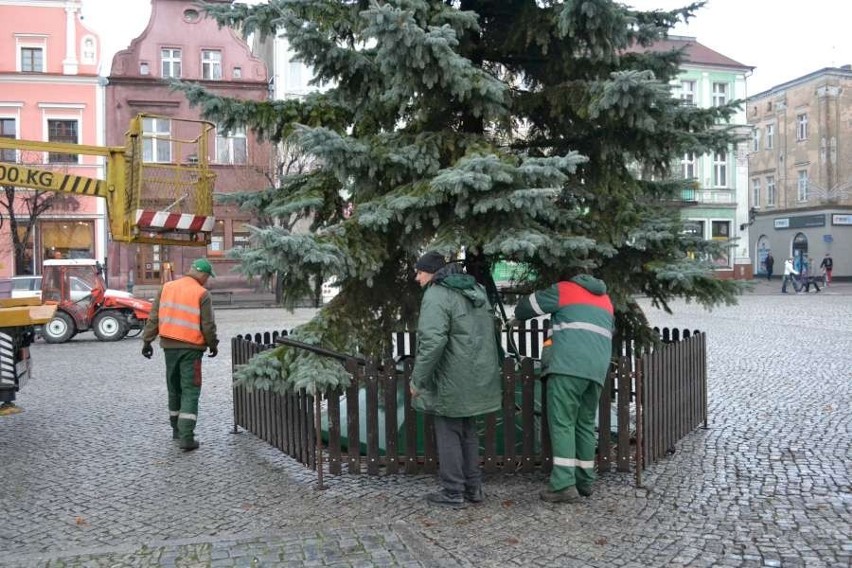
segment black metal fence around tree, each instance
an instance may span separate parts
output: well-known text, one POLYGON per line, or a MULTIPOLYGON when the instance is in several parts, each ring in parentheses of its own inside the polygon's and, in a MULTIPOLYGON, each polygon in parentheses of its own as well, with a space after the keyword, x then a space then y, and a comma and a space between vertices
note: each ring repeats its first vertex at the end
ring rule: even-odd
MULTIPOLYGON (((357 359, 319 349, 324 355, 338 357, 352 376, 351 385, 314 396, 303 391, 281 394, 234 385, 234 429, 244 428, 318 473, 321 485, 324 470, 331 474, 431 473, 438 470, 433 417, 412 410, 408 382, 414 359, 410 358, 415 343, 414 333, 395 334, 395 357, 384 361, 357 359)), ((666 456, 680 439, 707 421, 706 334, 694 331, 664 328, 658 331, 663 342, 659 347, 639 353, 629 344, 616 341, 613 362, 602 393, 599 410, 597 466, 599 473, 633 470, 640 485, 642 469, 666 456)), ((502 367, 503 404, 501 411, 478 418, 483 469, 487 472, 549 471, 553 464, 547 424, 546 381, 539 380, 535 364, 550 322, 531 321, 511 332, 522 358, 519 363, 508 357, 502 367)), ((232 369, 248 362, 252 356, 283 342, 317 351, 314 347, 292 341, 285 331, 240 335, 232 339, 232 369)), ((504 347, 510 334, 503 333, 504 347)))

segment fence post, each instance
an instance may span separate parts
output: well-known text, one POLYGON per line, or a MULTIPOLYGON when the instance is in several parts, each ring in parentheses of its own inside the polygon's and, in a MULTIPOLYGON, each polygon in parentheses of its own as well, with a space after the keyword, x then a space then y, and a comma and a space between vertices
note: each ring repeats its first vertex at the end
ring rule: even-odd
POLYGON ((342 395, 342 390, 338 387, 326 393, 327 405, 328 429, 329 473, 333 475, 340 475, 342 471, 340 412, 340 399, 342 395))
POLYGON ((370 358, 365 368, 366 428, 367 430, 366 435, 367 449, 366 462, 368 475, 379 475, 379 443, 378 396, 378 372, 376 362, 370 358))
POLYGON ((502 368, 503 388, 503 400, 502 404, 503 418, 504 461, 503 466, 503 471, 514 471, 517 467, 515 440, 515 425, 516 407, 515 392, 516 388, 515 373, 516 373, 514 360, 508 357, 504 359, 502 368))
POLYGON ((314 421, 316 442, 316 460, 317 482, 317 490, 322 490, 326 489, 323 479, 322 439, 321 420, 321 402, 322 394, 318 391, 314 393, 315 411, 314 421))
POLYGON ((611 413, 613 385, 615 378, 617 366, 617 358, 616 361, 611 363, 610 368, 604 381, 599 402, 598 413, 598 470, 602 473, 610 471, 611 467, 611 413))
POLYGON ((617 449, 617 471, 622 472, 628 472, 630 468, 629 449, 630 428, 629 411, 629 406, 631 398, 631 388, 632 384, 630 368, 631 356, 621 356, 618 362, 617 387, 617 406, 618 426, 617 449))
POLYGON ((347 419, 347 447, 348 469, 349 473, 360 474, 360 433, 359 410, 359 390, 362 374, 361 368, 353 361, 351 365, 352 381, 345 391, 346 395, 347 419))
POLYGON ((644 386, 642 361, 638 360, 635 365, 636 389, 635 399, 636 409, 636 424, 635 457, 636 465, 635 480, 635 484, 637 488, 642 486, 642 471, 644 467, 643 456, 643 446, 644 442, 643 437, 643 413, 644 395, 643 390, 644 386))
POLYGON ((707 382, 706 344, 706 334, 702 332, 699 336, 701 370, 700 374, 701 378, 701 387, 703 394, 701 403, 702 405, 702 412, 704 420, 704 429, 709 429, 707 407, 708 403, 707 382))
POLYGON ((522 435, 522 444, 523 460, 521 464, 521 470, 525 472, 532 472, 535 468, 535 434, 534 430, 535 410, 535 378, 533 366, 533 361, 530 359, 524 359, 521 365, 522 401, 521 405, 522 423, 526 426, 523 430, 522 435))
POLYGON ((404 385, 403 389, 404 393, 405 451, 405 473, 412 474, 418 473, 417 448, 417 417, 412 405, 411 391, 409 387, 413 365, 410 359, 404 361, 404 385))
MULTIPOLYGON (((399 433, 397 403, 398 390, 400 386, 395 366, 393 359, 387 358, 384 362, 384 372, 382 376, 381 388, 384 395, 385 417, 385 461, 387 474, 394 474, 398 472, 398 439, 399 433)), ((404 382, 400 384, 404 388, 408 385, 404 382)))

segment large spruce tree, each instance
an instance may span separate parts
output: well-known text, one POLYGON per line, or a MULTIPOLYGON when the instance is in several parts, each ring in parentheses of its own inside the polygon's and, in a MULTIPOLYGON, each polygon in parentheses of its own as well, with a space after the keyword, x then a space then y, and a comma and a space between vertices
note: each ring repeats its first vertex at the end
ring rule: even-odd
MULTIPOLYGON (((190 101, 201 106, 206 117, 226 127, 246 126, 273 142, 285 141, 316 160, 314 170, 284 177, 277 188, 244 197, 246 206, 262 207, 266 215, 311 218, 312 233, 294 234, 285 225, 257 227, 251 248, 240 253, 242 274, 263 278, 282 274, 286 300, 290 303, 313 292, 317 279, 337 278, 341 293, 298 332, 303 340, 347 352, 387 354, 391 332, 414 323, 421 293, 413 280, 413 262, 427 248, 454 254, 464 251, 469 271, 481 276, 498 260, 518 261, 529 269, 526 289, 549 284, 570 269, 589 270, 607 282, 616 305, 619 330, 640 336, 647 323, 633 297, 643 294, 665 308, 677 296, 709 305, 734 302, 740 284, 715 278, 710 261, 720 246, 685 234, 678 202, 687 182, 674 176, 672 168, 686 152, 702 153, 727 150, 734 136, 725 125, 734 107, 703 109, 682 104, 669 88, 683 54, 648 50, 680 20, 692 17, 701 2, 673 11, 640 12, 609 0, 271 0, 265 5, 206 5, 219 23, 263 36, 285 35, 301 61, 313 67, 319 91, 302 99, 262 102, 216 98, 198 86, 182 85, 190 101)), ((241 376, 257 388, 320 387, 346 380, 337 363, 281 348, 253 363, 241 376)))

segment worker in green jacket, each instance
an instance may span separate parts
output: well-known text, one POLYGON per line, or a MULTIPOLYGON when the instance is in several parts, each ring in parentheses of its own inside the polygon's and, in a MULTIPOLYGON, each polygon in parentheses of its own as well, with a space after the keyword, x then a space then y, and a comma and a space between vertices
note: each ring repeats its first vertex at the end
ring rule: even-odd
POLYGON ((462 506, 467 502, 477 503, 483 501, 482 478, 479 463, 479 443, 475 417, 499 410, 502 402, 499 358, 492 310, 483 287, 472 276, 462 273, 457 263, 446 264, 443 256, 436 252, 427 252, 416 263, 416 280, 424 289, 417 331, 416 357, 411 380, 412 405, 416 410, 435 414, 435 430, 442 490, 426 495, 427 501, 443 505, 462 506))
POLYGON ((603 385, 609 369, 612 353, 612 334, 614 326, 614 310, 604 282, 589 275, 579 275, 521 299, 515 309, 515 318, 523 320, 551 313, 552 343, 542 351, 542 377, 547 377, 547 413, 553 452, 553 467, 548 487, 540 492, 540 497, 547 502, 576 502, 583 496, 591 496, 595 473, 595 418, 603 385))

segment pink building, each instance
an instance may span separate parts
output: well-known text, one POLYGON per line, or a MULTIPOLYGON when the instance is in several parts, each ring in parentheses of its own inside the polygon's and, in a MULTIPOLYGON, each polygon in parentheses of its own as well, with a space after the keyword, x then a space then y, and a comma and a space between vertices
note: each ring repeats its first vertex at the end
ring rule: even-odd
MULTIPOLYGON (((172 91, 166 81, 176 78, 197 83, 222 96, 259 101, 267 100, 269 88, 266 65, 252 54, 245 41, 229 28, 219 28, 214 20, 206 18, 193 0, 151 0, 152 8, 147 28, 113 59, 106 89, 106 111, 107 141, 108 145, 123 145, 128 122, 139 113, 157 116, 144 119, 144 135, 153 137, 145 152, 143 161, 169 164, 176 160, 177 149, 155 137, 174 136, 175 119, 199 119, 199 109, 191 108, 183 95, 172 91)), ((202 248, 137 244, 110 244, 109 269, 112 287, 135 286, 134 292, 143 295, 173 274, 183 274, 195 258, 205 255, 212 259, 217 278, 209 283, 215 288, 246 289, 250 286, 240 277, 230 271, 236 262, 227 258, 227 250, 246 245, 249 233, 245 225, 252 222, 251 216, 235 208, 218 204, 213 212, 217 220, 210 247, 202 248)), ((217 130, 209 146, 209 159, 217 175, 216 194, 267 188, 273 178, 271 145, 261 143, 249 132, 242 129, 229 133, 217 130)))
MULTIPOLYGON (((0 0, 0 136, 21 139, 103 145, 103 88, 99 81, 98 68, 100 53, 99 37, 80 22, 81 0, 0 0)), ((16 252, 10 231, 11 219, 5 188, 0 188, 0 212, 4 221, 0 230, 0 277, 40 272, 43 258, 93 258, 103 261, 107 254, 106 202, 99 198, 57 193, 39 193, 33 190, 15 188, 12 206, 18 226, 18 233, 26 238, 26 247, 16 252), (33 220, 28 213, 33 204, 49 198, 53 201, 48 210, 33 220)), ((70 153, 49 153, 18 150, 0 150, 0 161, 8 162, 95 178, 103 178, 104 166, 101 158, 70 153)))

